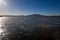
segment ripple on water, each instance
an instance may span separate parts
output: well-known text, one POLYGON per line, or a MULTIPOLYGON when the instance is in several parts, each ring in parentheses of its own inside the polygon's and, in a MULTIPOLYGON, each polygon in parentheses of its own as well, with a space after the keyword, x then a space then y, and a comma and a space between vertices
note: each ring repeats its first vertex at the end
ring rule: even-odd
POLYGON ((4 38, 6 34, 5 32, 6 30, 5 31, 5 26, 3 25, 3 21, 6 21, 3 19, 7 17, 0 17, 0 40, 2 40, 3 36, 4 38))

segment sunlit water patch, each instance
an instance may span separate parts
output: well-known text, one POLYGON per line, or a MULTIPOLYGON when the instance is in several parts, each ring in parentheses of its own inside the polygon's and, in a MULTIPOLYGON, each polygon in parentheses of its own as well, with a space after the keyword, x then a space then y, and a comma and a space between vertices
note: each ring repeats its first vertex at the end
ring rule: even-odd
POLYGON ((2 29, 2 25, 1 22, 3 18, 1 16, 0 19, 0 35, 5 31, 2 29))
POLYGON ((0 40, 2 40, 2 36, 3 38, 6 34, 5 31, 6 33, 6 29, 3 23, 5 20, 6 19, 3 19, 7 17, 0 17, 0 40))
MULTIPOLYGON (((51 27, 50 25, 48 25, 48 22, 51 23, 54 27, 55 27, 55 24, 58 24, 58 22, 60 23, 59 21, 56 21, 57 19, 55 21, 51 19, 50 19, 50 22, 49 22, 49 20, 45 21, 44 20, 40 20, 40 19, 39 20, 37 19, 35 20, 34 18, 30 18, 30 17, 0 17, 0 40, 13 40, 14 39, 15 40, 15 37, 18 37, 19 40, 22 35, 32 35, 32 32, 38 31, 39 32, 39 29, 41 31, 46 29, 44 29, 45 28, 45 26, 47 26, 47 27, 51 27), (39 27, 42 26, 42 24, 46 23, 47 25, 45 25, 43 27, 39 27), (36 26, 35 24, 37 24, 36 26), (51 20, 52 20, 52 21, 51 20), (53 23, 52 22, 53 22, 53 23), (54 24, 54 25, 53 25, 54 24), (48 25, 48 26, 47 26, 48 25), (44 28, 43 27, 44 27, 44 28), (26 33, 27 32, 27 33, 26 33)), ((49 28, 50 29, 50 28, 49 28)), ((53 28, 54 29, 54 28, 53 28)))

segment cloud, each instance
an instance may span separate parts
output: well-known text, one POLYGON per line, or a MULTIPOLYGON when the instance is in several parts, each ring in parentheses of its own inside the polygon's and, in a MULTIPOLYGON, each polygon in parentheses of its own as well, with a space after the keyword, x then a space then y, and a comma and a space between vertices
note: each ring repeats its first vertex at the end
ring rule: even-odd
POLYGON ((4 0, 0 0, 0 8, 7 7, 8 5, 6 1, 4 0))
POLYGON ((7 0, 0 0, 0 15, 5 14, 7 13, 8 3, 7 5, 7 0))

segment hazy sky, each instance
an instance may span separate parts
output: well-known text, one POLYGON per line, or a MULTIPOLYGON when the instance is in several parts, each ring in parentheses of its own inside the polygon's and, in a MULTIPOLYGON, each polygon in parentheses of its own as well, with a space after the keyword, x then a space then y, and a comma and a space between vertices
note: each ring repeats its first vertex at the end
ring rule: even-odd
POLYGON ((7 14, 12 15, 14 14, 15 16, 17 14, 18 16, 18 14, 22 15, 35 14, 33 13, 37 14, 48 15, 60 15, 60 0, 0 0, 0 15, 4 14, 2 15, 9 15, 7 14))

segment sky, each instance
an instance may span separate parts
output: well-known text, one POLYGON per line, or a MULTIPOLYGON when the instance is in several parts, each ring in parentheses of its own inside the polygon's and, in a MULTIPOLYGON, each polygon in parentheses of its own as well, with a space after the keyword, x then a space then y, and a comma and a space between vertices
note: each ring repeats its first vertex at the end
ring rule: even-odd
POLYGON ((60 15, 60 0, 0 0, 0 15, 28 15, 35 14, 48 15, 60 15))

